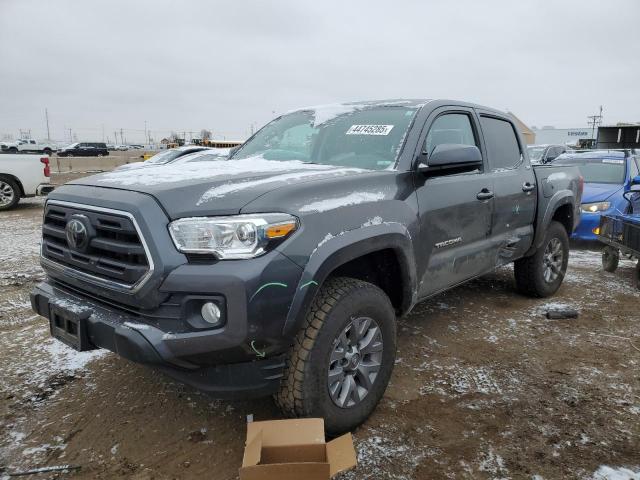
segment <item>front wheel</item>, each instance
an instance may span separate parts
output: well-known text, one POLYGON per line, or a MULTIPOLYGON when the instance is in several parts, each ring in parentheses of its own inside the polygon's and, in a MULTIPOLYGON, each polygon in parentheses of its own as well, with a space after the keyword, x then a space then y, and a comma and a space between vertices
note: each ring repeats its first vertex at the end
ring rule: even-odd
POLYGON ((543 243, 534 255, 517 260, 514 264, 515 279, 518 290, 523 294, 534 297, 547 297, 552 295, 559 289, 567 270, 569 254, 569 241, 567 232, 562 224, 556 221, 552 221, 547 229, 543 243))
POLYGON ((385 391, 394 366, 396 347, 396 322, 394 309, 385 293, 375 285, 351 278, 338 277, 328 280, 317 294, 296 339, 289 356, 280 390, 274 399, 286 415, 324 418, 326 431, 333 436, 353 429, 365 421, 375 408, 385 391))

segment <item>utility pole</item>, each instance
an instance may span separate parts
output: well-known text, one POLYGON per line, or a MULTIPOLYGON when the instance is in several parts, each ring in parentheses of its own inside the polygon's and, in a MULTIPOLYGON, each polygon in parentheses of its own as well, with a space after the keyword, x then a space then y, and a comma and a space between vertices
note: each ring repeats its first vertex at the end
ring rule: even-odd
POLYGON ((118 144, 117 135, 117 131, 114 131, 114 144, 118 144))
POLYGON ((602 122, 603 114, 602 116, 603 109, 602 105, 599 108, 599 114, 597 115, 588 116, 589 121, 589 125, 591 125, 592 132, 591 136, 591 140, 594 141, 595 139, 595 130, 596 126, 600 126, 602 122))
POLYGON ((49 109, 45 108, 45 114, 47 133, 47 140, 50 141, 50 134, 49 123, 48 114, 48 110, 49 109))
POLYGON ((72 130, 71 128, 67 129, 69 130, 69 135, 70 141, 72 144, 73 140, 72 134, 72 130))
POLYGON ((102 141, 105 142, 105 131, 104 124, 102 124, 102 141))
POLYGON ((146 120, 144 121, 145 127, 145 143, 147 143, 148 136, 147 133, 147 122, 146 120))
POLYGON ((124 144, 123 130, 121 127, 120 132, 121 144, 125 145, 124 144))

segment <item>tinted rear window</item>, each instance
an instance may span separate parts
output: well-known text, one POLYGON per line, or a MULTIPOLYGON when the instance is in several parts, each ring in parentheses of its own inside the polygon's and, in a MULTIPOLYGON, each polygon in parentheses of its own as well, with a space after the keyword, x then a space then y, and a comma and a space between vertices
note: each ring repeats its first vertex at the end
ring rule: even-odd
POLYGON ((491 117, 481 116, 481 123, 489 160, 489 163, 492 170, 511 169, 519 165, 522 157, 519 145, 515 131, 511 123, 507 121, 491 117))

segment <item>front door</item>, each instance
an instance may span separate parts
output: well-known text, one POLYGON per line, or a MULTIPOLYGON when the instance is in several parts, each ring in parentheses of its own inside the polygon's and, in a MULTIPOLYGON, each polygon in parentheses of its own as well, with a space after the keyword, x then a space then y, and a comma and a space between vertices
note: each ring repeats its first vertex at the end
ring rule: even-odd
MULTIPOLYGON (((484 167, 470 172, 425 176, 419 172, 415 172, 417 196, 421 227, 418 251, 420 279, 419 297, 423 298, 492 269, 492 261, 487 246, 491 233, 491 224, 494 205, 492 177, 486 173, 486 158, 484 167)), ((457 107, 453 110, 445 108, 435 111, 427 121, 421 142, 423 152, 429 155, 438 144, 456 144, 475 145, 483 152, 476 116, 473 110, 457 107)))

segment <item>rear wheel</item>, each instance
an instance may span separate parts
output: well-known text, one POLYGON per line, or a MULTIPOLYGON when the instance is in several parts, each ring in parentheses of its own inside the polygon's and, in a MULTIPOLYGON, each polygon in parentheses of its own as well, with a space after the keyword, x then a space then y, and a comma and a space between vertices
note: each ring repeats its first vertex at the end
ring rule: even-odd
POLYGON ((0 211, 4 210, 8 210, 14 207, 19 202, 20 196, 20 191, 18 186, 15 181, 9 178, 4 177, 0 176, 0 211))
POLYGON ((45 148, 43 151, 45 154, 51 156, 52 154, 52 150, 49 148, 45 148))
POLYGON ((638 260, 635 270, 635 280, 636 286, 639 290, 640 288, 640 260, 638 260))
POLYGON ((375 408, 385 391, 394 365, 396 346, 395 312, 388 298, 383 291, 373 284, 350 278, 335 278, 327 281, 315 298, 302 328, 298 334, 289 356, 280 390, 274 399, 286 415, 324 418, 327 432, 335 435, 351 430, 365 421, 375 408))
POLYGON ((568 235, 563 225, 553 220, 547 229, 543 243, 534 255, 517 260, 514 265, 514 270, 517 287, 520 292, 526 295, 534 297, 546 297, 554 294, 561 285, 567 270, 569 251, 569 242, 568 235))
POLYGON ((620 257, 619 250, 608 245, 603 248, 602 255, 602 261, 603 269, 608 272, 615 272, 618 267, 620 257))

